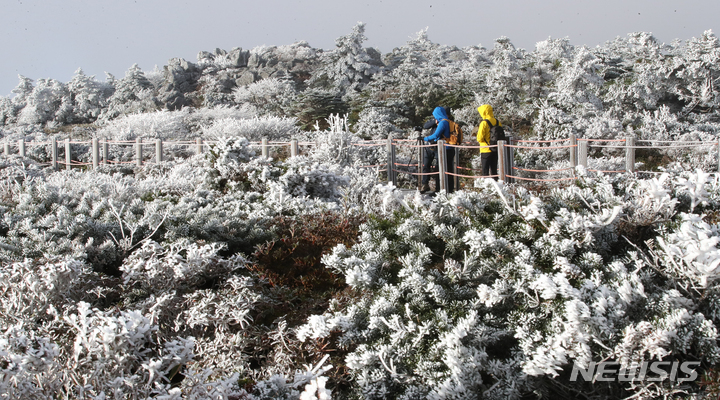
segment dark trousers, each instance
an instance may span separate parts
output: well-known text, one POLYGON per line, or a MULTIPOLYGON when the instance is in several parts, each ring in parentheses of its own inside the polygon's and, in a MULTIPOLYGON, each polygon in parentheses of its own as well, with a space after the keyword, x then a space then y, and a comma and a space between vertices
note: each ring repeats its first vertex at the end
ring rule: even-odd
MULTIPOLYGON (((432 167, 433 161, 438 159, 437 154, 437 146, 433 147, 428 147, 424 148, 425 152, 424 154, 423 173, 429 173, 432 171, 437 171, 437 169, 432 167)), ((446 172, 453 172, 455 153, 455 148, 449 147, 445 147, 446 155, 446 172)), ((454 190, 454 177, 449 175, 448 176, 448 184, 446 189, 447 193, 452 193, 454 190)), ((423 175, 422 180, 422 184, 429 184, 430 175, 423 175)), ((435 180, 436 188, 439 191, 439 175, 435 175, 433 178, 435 180)))
MULTIPOLYGON (((490 152, 488 153, 481 153, 481 157, 482 175, 483 176, 497 175, 498 173, 497 168, 498 170, 498 156, 497 152, 490 152)), ((498 180, 495 176, 493 179, 498 180)))

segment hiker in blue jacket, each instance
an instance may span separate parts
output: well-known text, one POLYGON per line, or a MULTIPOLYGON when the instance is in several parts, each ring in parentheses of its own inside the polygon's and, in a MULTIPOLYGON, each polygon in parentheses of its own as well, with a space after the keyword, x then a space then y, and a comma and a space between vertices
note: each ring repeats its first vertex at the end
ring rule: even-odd
MULTIPOLYGON (((434 121, 437 126, 432 134, 423 138, 423 141, 427 144, 436 144, 438 140, 447 140, 450 136, 450 127, 448 121, 449 117, 444 107, 436 107, 433 112, 434 121)), ((426 147, 423 168, 423 173, 430 173, 433 160, 438 159, 437 154, 437 146, 432 147, 426 147)), ((454 161, 455 149, 451 147, 445 147, 446 153, 446 171, 452 171, 454 161)), ((425 192, 429 191, 429 183, 430 175, 423 175, 420 191, 425 192)), ((449 176, 447 188, 447 193, 454 192, 454 179, 449 176)), ((436 191, 439 191, 439 176, 435 175, 436 191)), ((427 127, 432 121, 431 119, 425 126, 427 127)))

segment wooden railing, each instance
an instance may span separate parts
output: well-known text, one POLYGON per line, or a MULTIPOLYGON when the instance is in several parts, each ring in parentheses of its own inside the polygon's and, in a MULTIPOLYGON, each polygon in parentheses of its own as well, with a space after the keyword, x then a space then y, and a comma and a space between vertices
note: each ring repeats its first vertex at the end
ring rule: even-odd
MULTIPOLYGON (((715 146, 718 157, 718 172, 720 172, 720 142, 695 141, 682 142, 637 140, 633 138, 613 139, 578 139, 572 134, 569 138, 556 140, 516 140, 512 137, 495 145, 498 153, 498 174, 493 176, 475 175, 481 171, 459 166, 460 152, 470 150, 477 153, 481 146, 472 142, 466 142, 460 145, 449 145, 442 141, 432 144, 404 139, 395 139, 355 142, 352 146, 386 146, 387 163, 378 165, 363 165, 357 167, 368 168, 375 168, 383 172, 387 171, 387 180, 397 185, 399 173, 417 177, 418 185, 424 175, 438 175, 444 177, 439 181, 441 190, 448 187, 448 179, 456 179, 455 188, 460 178, 476 179, 484 177, 495 178, 508 182, 516 180, 551 182, 575 180, 575 167, 582 165, 588 168, 588 159, 589 149, 613 149, 625 152, 625 169, 604 171, 588 169, 590 171, 613 173, 635 172, 635 149, 672 149, 715 146), (527 150, 556 151, 567 151, 570 167, 560 170, 531 170, 514 166, 515 152, 527 150), (437 146, 438 162, 436 171, 423 173, 422 168, 425 148, 437 146), (397 148, 411 149, 417 156, 417 163, 407 164, 397 163, 397 148), (569 176, 558 178, 532 178, 520 176, 524 171, 534 174, 567 172, 569 176), (456 148, 453 170, 447 171, 444 147, 456 148), (662 146, 638 146, 637 142, 663 143, 668 145, 662 146), (474 174, 461 173, 463 170, 474 174)), ((95 138, 88 141, 71 141, 68 137, 61 142, 55 136, 46 142, 28 142, 22 139, 15 143, 3 142, 4 155, 18 154, 22 157, 27 157, 27 149, 34 146, 49 146, 50 162, 45 164, 54 169, 59 169, 63 164, 67 170, 74 167, 97 168, 103 164, 129 164, 140 166, 147 162, 159 163, 164 161, 166 147, 185 147, 189 153, 200 154, 208 147, 216 143, 199 138, 193 141, 164 141, 160 139, 145 141, 140 136, 133 141, 115 141, 95 138), (134 146, 134 156, 132 160, 111 160, 109 150, 110 145, 117 146, 134 146), (72 145, 89 145, 91 157, 89 162, 80 162, 77 157, 73 160, 72 145), (59 159, 59 144, 64 142, 64 160, 59 159), (147 158, 145 148, 154 147, 154 155, 147 158)), ((264 139, 258 142, 250 142, 250 146, 259 147, 261 156, 269 157, 271 147, 288 146, 291 158, 300 154, 300 146, 314 146, 315 142, 300 142, 293 140, 283 142, 264 139)))

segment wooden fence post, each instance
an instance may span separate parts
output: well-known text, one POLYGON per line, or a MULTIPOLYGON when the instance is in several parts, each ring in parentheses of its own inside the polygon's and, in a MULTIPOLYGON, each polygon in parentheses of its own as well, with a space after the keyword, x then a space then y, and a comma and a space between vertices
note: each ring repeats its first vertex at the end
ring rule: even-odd
POLYGON ((4 145, 4 154, 6 157, 10 155, 10 144, 9 142, 5 142, 4 145))
POLYGON ((269 158, 269 154, 268 139, 266 138, 262 138, 261 143, 261 149, 262 157, 267 158, 269 158))
POLYGON ((136 141, 136 166, 142 166, 143 160, 143 149, 142 138, 137 136, 136 141))
POLYGON ((570 165, 573 170, 572 173, 575 174, 575 168, 576 168, 578 164, 577 153, 577 140, 575 134, 570 134, 570 145, 571 147, 569 148, 570 152, 570 165))
POLYGON ((445 147, 445 141, 440 139, 437 143, 437 160, 439 176, 439 180, 440 186, 439 191, 447 190, 446 160, 445 147))
POLYGON ((51 139, 51 167, 55 170, 59 169, 58 168, 58 153, 57 138, 58 137, 54 136, 51 139))
POLYGON ((65 154, 66 170, 70 170, 71 168, 71 149, 70 138, 66 138, 65 141, 65 154))
POLYGON ((92 144, 92 161, 93 169, 97 169, 99 165, 99 145, 98 140, 97 138, 93 138, 91 142, 92 144))
POLYGON ((425 154, 424 147, 421 147, 426 143, 422 140, 417 140, 418 146, 418 189, 419 191, 422 186, 422 182, 423 176, 419 174, 424 173, 423 167, 424 169, 424 158, 425 154))
POLYGON ((387 140, 386 148, 387 156, 387 168, 388 176, 387 174, 388 183, 392 183, 394 180, 394 161, 393 156, 394 152, 392 138, 390 135, 387 140))
MULTIPOLYGON (((514 147, 507 146, 505 153, 506 157, 505 164, 506 165, 505 172, 505 181, 509 183, 513 183, 515 179, 511 176, 514 176, 514 147)), ((513 136, 507 136, 507 145, 514 145, 514 140, 513 136)))
POLYGON ((290 149, 291 157, 294 157, 298 156, 299 150, 298 144, 298 140, 297 139, 293 139, 292 141, 291 139, 290 149))
POLYGON ((24 138, 20 139, 18 143, 19 147, 19 153, 22 158, 25 158, 26 156, 26 147, 25 138, 23 137, 24 138))
POLYGON ((586 168, 588 167, 588 141, 586 140, 580 140, 578 143, 578 161, 579 165, 581 165, 586 168))
POLYGON ((163 146, 162 139, 157 137, 155 145, 155 149, 156 153, 155 158, 156 163, 158 164, 163 162, 163 146))
POLYGON ((720 139, 718 142, 718 171, 720 174, 720 139))
POLYGON ((106 138, 103 142, 102 149, 102 163, 104 164, 108 164, 109 160, 109 144, 106 138))
POLYGON ((626 140, 626 172, 634 173, 635 159, 635 138, 629 136, 626 140))
POLYGON ((197 138, 196 141, 196 153, 197 155, 202 154, 203 150, 203 142, 202 138, 197 138))
POLYGON ((505 141, 500 139, 497 143, 498 147, 497 149, 498 161, 498 175, 500 176, 497 178, 501 181, 506 181, 505 160, 506 157, 505 152, 505 141))
MULTIPOLYGON (((453 186, 455 191, 459 190, 459 175, 458 171, 460 160, 460 147, 456 147, 455 146, 454 159, 454 165, 453 170, 452 172, 456 175, 452 176, 452 179, 454 179, 454 184, 453 186)), ((462 146, 462 143, 458 143, 458 146, 462 146)))

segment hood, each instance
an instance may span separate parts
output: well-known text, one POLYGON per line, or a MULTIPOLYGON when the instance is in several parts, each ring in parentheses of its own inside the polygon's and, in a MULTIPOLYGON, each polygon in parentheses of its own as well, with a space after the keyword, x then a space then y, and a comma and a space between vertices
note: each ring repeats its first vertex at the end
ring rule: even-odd
POLYGON ((448 119, 447 113, 446 110, 442 107, 436 107, 433 112, 433 116, 436 120, 440 121, 443 119, 448 119))
POLYGON ((494 121, 493 109, 491 105, 487 104, 483 104, 485 105, 482 105, 477 109, 482 118, 485 119, 491 120, 491 122, 494 121))

